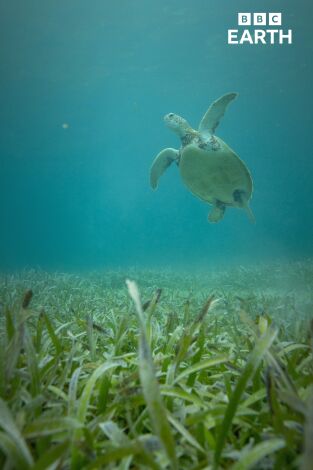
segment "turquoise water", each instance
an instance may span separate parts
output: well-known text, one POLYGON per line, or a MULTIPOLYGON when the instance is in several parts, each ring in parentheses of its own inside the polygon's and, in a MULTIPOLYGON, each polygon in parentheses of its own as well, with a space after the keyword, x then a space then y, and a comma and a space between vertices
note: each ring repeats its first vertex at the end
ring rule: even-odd
POLYGON ((156 2, 151 0, 84 1, 80 0, 48 2, 13 0, 1 3, 0 28, 1 33, 0 182, 0 268, 7 270, 39 266, 45 269, 94 269, 119 266, 172 267, 206 266, 309 258, 313 256, 312 185, 313 160, 311 147, 313 94, 312 89, 313 68, 311 46, 312 41, 311 22, 313 5, 306 1, 261 1, 173 0, 156 2), (252 226, 243 211, 227 209, 224 220, 214 226, 206 221, 209 207, 185 190, 175 166, 163 176, 158 190, 154 193, 149 187, 149 168, 154 157, 164 147, 179 147, 178 138, 163 125, 163 114, 174 112, 183 116, 195 127, 212 101, 229 91, 237 91, 240 97, 229 107, 216 133, 227 142, 247 164, 253 176, 255 188, 251 205, 257 223, 252 226), (283 11, 283 28, 293 28, 294 41, 293 45, 227 46, 227 29, 236 27, 237 11, 283 11))

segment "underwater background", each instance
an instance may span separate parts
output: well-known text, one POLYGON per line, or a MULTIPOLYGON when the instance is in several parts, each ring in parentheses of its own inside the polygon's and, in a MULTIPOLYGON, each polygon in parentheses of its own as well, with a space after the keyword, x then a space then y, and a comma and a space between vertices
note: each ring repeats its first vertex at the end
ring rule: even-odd
POLYGON ((313 470, 313 259, 312 136, 313 80, 312 33, 313 3, 308 1, 162 0, 1 0, 0 9, 0 469, 13 470, 225 470, 313 470), (217 224, 207 223, 209 206, 192 195, 184 186, 175 164, 161 178, 157 192, 150 189, 149 172, 153 159, 163 148, 181 146, 177 136, 164 126, 163 115, 172 112, 183 116, 195 129, 212 101, 229 92, 239 93, 221 121, 216 133, 237 153, 250 169, 255 184, 251 205, 257 223, 251 224, 245 211, 227 207, 224 219, 217 224), (282 30, 293 29, 293 45, 227 45, 227 29, 237 29, 237 12, 282 12, 282 30))
POLYGON ((0 270, 9 270, 33 267, 62 270, 84 270, 123 266, 193 268, 265 261, 306 259, 313 256, 312 185, 312 115, 313 97, 312 24, 313 4, 306 1, 174 0, 161 1, 143 0, 87 1, 79 0, 47 2, 11 0, 0 5, 0 32, 1 38, 0 85, 0 270), (257 223, 252 225, 242 210, 227 209, 224 220, 215 225, 207 223, 208 206, 190 194, 184 187, 174 164, 164 175, 156 192, 149 187, 149 168, 155 155, 165 147, 179 148, 178 138, 164 126, 163 115, 174 112, 186 118, 195 129, 212 101, 232 90, 240 95, 227 111, 216 133, 247 163, 254 180, 254 192, 251 204, 257 223), (293 29, 293 45, 227 45, 227 29, 237 27, 238 11, 282 11, 282 29, 293 29))

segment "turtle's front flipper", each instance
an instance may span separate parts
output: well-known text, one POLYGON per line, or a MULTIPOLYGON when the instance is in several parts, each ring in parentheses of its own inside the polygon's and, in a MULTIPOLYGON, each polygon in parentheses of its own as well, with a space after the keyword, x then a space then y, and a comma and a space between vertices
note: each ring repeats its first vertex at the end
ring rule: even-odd
POLYGON ((222 202, 218 201, 216 201, 213 205, 211 210, 209 213, 208 217, 208 221, 212 223, 216 223, 220 221, 224 216, 225 211, 226 207, 225 206, 222 202))
POLYGON ((229 104, 233 99, 237 97, 238 93, 229 93, 224 95, 214 102, 211 105, 203 117, 200 123, 198 131, 203 135, 208 134, 212 135, 215 131, 229 104))
POLYGON ((178 150, 170 148, 166 148, 159 153, 154 160, 151 167, 150 172, 150 183, 152 188, 155 189, 157 188, 159 179, 164 172, 174 161, 178 159, 179 155, 178 150))

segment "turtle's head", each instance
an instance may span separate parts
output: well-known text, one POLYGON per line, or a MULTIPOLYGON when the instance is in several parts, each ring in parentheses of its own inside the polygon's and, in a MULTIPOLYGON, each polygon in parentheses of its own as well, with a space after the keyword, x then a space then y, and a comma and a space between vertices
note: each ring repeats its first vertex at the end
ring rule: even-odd
POLYGON ((190 126, 187 121, 183 118, 173 113, 170 113, 166 115, 165 114, 164 119, 165 123, 167 127, 174 131, 179 137, 181 137, 185 136, 187 132, 191 130, 190 126))

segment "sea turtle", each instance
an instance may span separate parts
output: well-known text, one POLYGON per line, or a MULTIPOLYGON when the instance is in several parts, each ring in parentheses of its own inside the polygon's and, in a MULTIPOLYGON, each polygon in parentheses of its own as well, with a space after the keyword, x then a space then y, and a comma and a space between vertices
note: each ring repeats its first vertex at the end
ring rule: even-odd
POLYGON ((212 103, 200 122, 198 131, 192 129, 185 119, 173 113, 167 114, 164 118, 165 124, 179 136, 181 141, 181 148, 177 150, 172 148, 163 149, 155 158, 150 169, 150 183, 153 189, 157 189, 159 178, 173 162, 177 163, 183 182, 192 193, 202 200, 212 205, 208 220, 215 223, 222 219, 227 206, 241 208, 245 210, 250 220, 254 223, 254 216, 248 204, 252 194, 253 186, 251 175, 245 164, 225 142, 215 135, 215 131, 229 104, 236 97, 238 93, 228 93, 212 103))

